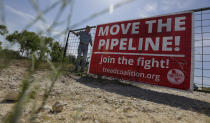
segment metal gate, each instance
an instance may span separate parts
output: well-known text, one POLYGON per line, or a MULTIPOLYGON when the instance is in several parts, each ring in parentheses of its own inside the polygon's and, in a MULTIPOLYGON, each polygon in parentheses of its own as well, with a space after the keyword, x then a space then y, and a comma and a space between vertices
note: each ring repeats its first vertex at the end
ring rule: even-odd
MULTIPOLYGON (((194 55, 195 60, 194 67, 194 83, 203 90, 206 87, 210 87, 210 7, 206 8, 204 8, 192 10, 187 10, 189 11, 193 11, 194 15, 194 25, 193 29, 194 35, 194 55)), ((79 43, 79 38, 73 34, 69 32, 67 38, 64 55, 71 56, 77 56, 77 50, 79 43)), ((95 25, 91 27, 91 33, 93 43, 96 29, 95 25)), ((92 47, 89 46, 88 55, 88 60, 89 60, 91 55, 92 47)), ((72 30, 76 32, 85 30, 85 28, 81 28, 81 29, 72 30)), ((185 12, 187 11, 182 11, 185 12)))

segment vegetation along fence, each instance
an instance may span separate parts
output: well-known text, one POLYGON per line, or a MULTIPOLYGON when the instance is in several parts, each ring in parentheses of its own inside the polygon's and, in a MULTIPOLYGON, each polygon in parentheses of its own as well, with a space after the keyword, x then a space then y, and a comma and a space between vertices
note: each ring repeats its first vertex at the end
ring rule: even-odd
MULTIPOLYGON (((194 43, 194 69, 194 81, 195 85, 196 85, 202 89, 207 88, 205 87, 210 87, 210 40, 210 7, 206 8, 203 8, 191 10, 187 10, 189 11, 193 11, 194 19, 193 29, 194 35, 193 33, 194 43)), ((79 43, 79 37, 75 36, 73 33, 69 32, 67 37, 64 55, 74 58, 76 58, 77 54, 77 50, 79 43)), ((93 43, 96 29, 96 26, 92 26, 91 29, 91 33, 93 43)), ((89 46, 88 57, 88 62, 90 59, 91 53, 92 49, 93 48, 89 46)), ((73 30, 77 32, 80 31, 85 30, 85 28, 80 28, 82 29, 79 29, 73 30)))

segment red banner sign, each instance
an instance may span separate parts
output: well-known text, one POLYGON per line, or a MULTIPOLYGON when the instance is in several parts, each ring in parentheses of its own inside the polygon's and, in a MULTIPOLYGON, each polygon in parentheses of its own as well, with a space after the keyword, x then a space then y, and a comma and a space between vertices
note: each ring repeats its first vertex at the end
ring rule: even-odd
POLYGON ((163 86, 180 89, 187 90, 191 89, 192 75, 192 61, 192 13, 182 13, 178 14, 142 19, 125 21, 106 24, 100 25, 97 26, 89 70, 89 74, 94 74, 128 80, 163 86))

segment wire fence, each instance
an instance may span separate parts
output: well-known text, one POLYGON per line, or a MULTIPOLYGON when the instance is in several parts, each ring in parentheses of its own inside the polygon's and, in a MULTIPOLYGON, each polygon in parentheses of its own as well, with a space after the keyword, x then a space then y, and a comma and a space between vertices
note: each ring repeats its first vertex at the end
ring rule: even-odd
MULTIPOLYGON (((67 55, 72 56, 77 56, 78 49, 79 43, 79 37, 76 36, 72 33, 69 34, 69 40, 68 38, 69 42, 69 47, 68 45, 67 55)), ((91 30, 90 33, 92 38, 92 42, 94 42, 94 39, 96 28, 94 25, 92 28, 91 26, 91 30)), ((87 60, 89 61, 90 59, 92 48, 89 44, 88 49, 87 60)), ((81 31, 83 31, 86 29, 76 29, 78 30, 73 30, 77 32, 81 31)))
MULTIPOLYGON (((194 60, 195 64, 194 65, 194 81, 195 85, 196 85, 202 89, 205 87, 210 87, 210 42, 210 8, 202 8, 204 9, 197 10, 193 10, 194 12, 194 25, 193 29, 194 35, 194 60)), ((74 34, 70 33, 69 38, 69 42, 67 50, 67 55, 74 56, 76 57, 77 55, 77 50, 79 43, 79 37, 75 36, 74 34)), ((92 40, 94 43, 94 38, 96 29, 95 27, 92 27, 91 32, 90 32, 92 36, 92 40)), ((91 55, 92 47, 89 46, 88 55, 88 60, 89 60, 91 55)), ((77 32, 80 31, 84 31, 84 27, 83 29, 79 29, 73 30, 77 32)))
POLYGON ((207 10, 203 10, 194 12, 194 32, 195 50, 194 52, 195 56, 195 63, 194 70, 195 68, 194 80, 196 85, 203 87, 210 87, 210 73, 209 75, 210 69, 210 11, 209 9, 207 10))

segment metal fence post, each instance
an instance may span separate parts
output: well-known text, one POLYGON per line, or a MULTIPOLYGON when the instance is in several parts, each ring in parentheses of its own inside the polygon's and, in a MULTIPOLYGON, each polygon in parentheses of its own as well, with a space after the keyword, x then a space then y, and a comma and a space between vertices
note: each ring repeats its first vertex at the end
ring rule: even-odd
POLYGON ((203 78, 204 74, 203 76, 204 72, 203 70, 204 68, 204 64, 203 66, 204 62, 203 64, 204 58, 203 53, 204 55, 203 42, 203 23, 202 10, 201 11, 201 16, 200 14, 201 20, 201 42, 202 48, 200 49, 202 49, 201 53, 202 51, 201 55, 202 53, 201 58, 202 56, 202 62, 201 60, 202 64, 202 81, 201 79, 202 83, 202 91, 203 89, 203 78))
POLYGON ((68 36, 67 37, 65 46, 63 56, 62 63, 63 63, 65 58, 68 45, 68 41, 70 33, 70 29, 68 32, 68 36))

